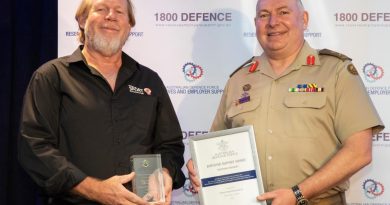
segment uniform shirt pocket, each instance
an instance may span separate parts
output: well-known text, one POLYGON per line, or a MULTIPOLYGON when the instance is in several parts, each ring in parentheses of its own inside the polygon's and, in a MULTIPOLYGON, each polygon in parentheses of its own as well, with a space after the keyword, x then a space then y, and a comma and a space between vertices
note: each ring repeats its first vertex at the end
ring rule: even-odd
POLYGON ((258 96, 250 96, 250 101, 244 103, 238 104, 234 102, 231 104, 226 113, 227 122, 229 123, 231 127, 238 127, 246 125, 255 124, 256 110, 261 104, 261 98, 258 96))
POLYGON ((322 93, 294 93, 290 94, 286 97, 284 101, 284 105, 289 108, 310 108, 319 109, 325 106, 326 102, 326 97, 325 93, 321 92, 322 93))
POLYGON ((289 93, 285 98, 283 102, 284 106, 283 113, 280 119, 282 121, 285 137, 311 138, 323 135, 323 130, 328 130, 328 125, 332 125, 332 119, 330 114, 325 108, 327 100, 326 93, 289 93))

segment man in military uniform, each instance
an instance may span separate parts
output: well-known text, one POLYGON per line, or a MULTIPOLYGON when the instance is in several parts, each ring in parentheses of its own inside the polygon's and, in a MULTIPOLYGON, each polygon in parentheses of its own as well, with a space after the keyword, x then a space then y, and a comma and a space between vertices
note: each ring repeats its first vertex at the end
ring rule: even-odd
MULTIPOLYGON (((317 205, 346 204, 344 192, 348 189, 348 178, 371 162, 372 142, 372 134, 378 133, 384 127, 350 58, 326 49, 315 51, 304 39, 304 32, 308 23, 308 14, 299 0, 259 0, 257 4, 255 22, 258 40, 264 51, 262 55, 251 59, 233 73, 228 81, 212 126, 210 131, 221 130, 248 125, 254 127, 264 186, 266 192, 256 198, 260 200, 266 200, 274 205, 313 204, 317 205)), ((191 162, 186 163, 193 186, 198 190, 200 185, 191 162)))

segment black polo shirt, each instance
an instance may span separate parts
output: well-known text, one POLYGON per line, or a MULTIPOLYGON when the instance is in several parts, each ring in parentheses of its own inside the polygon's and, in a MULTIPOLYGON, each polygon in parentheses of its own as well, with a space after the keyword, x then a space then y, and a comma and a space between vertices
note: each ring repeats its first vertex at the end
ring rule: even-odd
POLYGON ((121 175, 131 173, 130 156, 137 154, 161 153, 163 166, 169 170, 173 180, 174 189, 182 186, 185 180, 181 168, 184 163, 183 156, 184 148, 180 126, 173 107, 163 83, 157 73, 140 64, 124 53, 122 55, 122 65, 119 71, 114 92, 104 78, 93 68, 87 65, 79 47, 72 55, 53 60, 41 66, 33 75, 25 95, 23 109, 19 142, 19 158, 22 165, 35 181, 49 193, 54 194, 65 193, 87 176, 105 179, 115 175, 121 175))

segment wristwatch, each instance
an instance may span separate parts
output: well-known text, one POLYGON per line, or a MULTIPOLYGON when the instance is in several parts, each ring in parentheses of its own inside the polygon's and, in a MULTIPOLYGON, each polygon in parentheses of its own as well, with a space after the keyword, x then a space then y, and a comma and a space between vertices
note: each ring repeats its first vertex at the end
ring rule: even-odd
POLYGON ((305 198, 304 197, 301 192, 298 186, 296 185, 292 187, 292 190, 295 196, 297 201, 297 205, 309 205, 309 201, 305 198))

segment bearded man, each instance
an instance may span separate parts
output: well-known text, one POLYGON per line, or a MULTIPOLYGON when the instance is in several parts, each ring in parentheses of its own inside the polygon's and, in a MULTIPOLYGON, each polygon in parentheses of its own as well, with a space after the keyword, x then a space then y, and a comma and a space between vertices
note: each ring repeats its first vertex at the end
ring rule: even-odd
POLYGON ((161 154, 166 198, 166 204, 170 204, 172 189, 181 187, 185 179, 181 169, 184 162, 183 157, 184 148, 180 125, 164 85, 157 73, 140 64, 122 51, 124 45, 135 22, 131 0, 82 0, 76 14, 76 19, 79 25, 79 39, 81 44, 73 54, 47 62, 34 72, 25 95, 20 129, 19 146, 19 161, 36 183, 44 190, 45 196, 44 204, 148 204, 145 200, 135 195, 127 185, 134 177, 130 165, 130 156, 137 154, 161 154))

